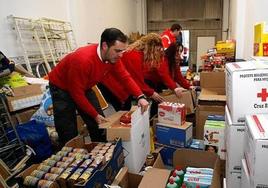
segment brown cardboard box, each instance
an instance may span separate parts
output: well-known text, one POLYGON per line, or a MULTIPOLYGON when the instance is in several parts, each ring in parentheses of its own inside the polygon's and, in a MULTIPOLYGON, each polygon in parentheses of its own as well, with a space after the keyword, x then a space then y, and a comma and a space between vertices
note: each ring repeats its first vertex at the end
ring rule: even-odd
POLYGON ((34 85, 30 85, 14 88, 13 87, 14 97, 9 97, 8 95, 7 100, 8 105, 10 112, 15 111, 30 107, 37 105, 39 105, 43 96, 43 93, 41 89, 41 85, 37 84, 32 84, 34 85))
POLYGON ((18 123, 23 124, 21 123, 25 123, 29 121, 30 121, 30 120, 32 116, 36 111, 36 109, 34 108, 29 108, 31 109, 27 109, 19 112, 17 113, 16 111, 15 116, 16 118, 18 123))
POLYGON ((137 174, 135 174, 128 172, 128 168, 127 167, 123 167, 119 172, 115 178, 114 183, 113 181, 112 185, 118 185, 122 188, 137 188, 140 182, 141 182, 142 176, 137 174))
POLYGON ((196 111, 196 135, 195 135, 197 139, 202 139, 203 141, 204 133, 204 128, 205 122, 209 114, 210 115, 224 115, 225 113, 225 107, 223 106, 217 105, 198 105, 196 111))
MULTIPOLYGON (((193 167, 206 168, 214 168, 212 183, 210 187, 211 188, 220 188, 221 186, 220 169, 220 160, 218 156, 216 154, 204 151, 196 150, 182 149, 178 149, 174 152, 173 157, 173 163, 174 167, 179 166, 180 166, 184 169, 189 166, 193 167)), ((170 171, 165 169, 167 168, 162 164, 155 164, 153 168, 146 172, 140 183, 139 188, 159 187, 165 187, 166 184, 170 175, 170 171)))
POLYGON ((194 113, 195 107, 195 100, 196 96, 194 92, 195 91, 187 90, 182 92, 182 96, 183 97, 179 98, 174 94, 171 91, 169 92, 166 91, 160 94, 164 99, 165 101, 170 102, 180 103, 185 104, 187 110, 187 114, 189 114, 194 113))
POLYGON ((200 77, 201 88, 201 92, 198 98, 198 104, 196 110, 196 131, 195 135, 197 139, 203 139, 204 125, 208 115, 224 115, 224 107, 226 103, 225 86, 225 72, 201 72, 200 77))
POLYGON ((199 100, 210 101, 221 101, 225 102, 226 101, 225 86, 225 72, 201 72, 200 76, 200 80, 201 92, 198 98, 199 100))

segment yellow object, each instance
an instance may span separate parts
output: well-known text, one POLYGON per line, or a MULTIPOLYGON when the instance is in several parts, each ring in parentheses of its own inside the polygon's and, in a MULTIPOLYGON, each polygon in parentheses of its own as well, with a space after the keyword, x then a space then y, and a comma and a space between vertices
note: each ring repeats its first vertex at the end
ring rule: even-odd
POLYGON ((151 153, 154 152, 155 148, 154 143, 154 136, 153 129, 154 128, 150 127, 150 151, 151 153))
POLYGON ((254 43, 267 43, 268 41, 268 29, 265 28, 268 27, 268 26, 266 26, 265 22, 260 22, 262 23, 257 23, 254 27, 254 43))
POLYGON ((225 41, 217 41, 216 46, 217 53, 233 53, 234 55, 235 51, 235 41, 233 40, 227 40, 225 41))
POLYGON ((263 22, 255 24, 254 29, 254 56, 267 56, 267 47, 265 47, 265 51, 263 46, 267 46, 268 40, 268 29, 266 29, 268 26, 266 26, 265 22, 263 22))
POLYGON ((102 109, 103 110, 107 108, 108 108, 108 104, 103 96, 101 92, 96 85, 94 86, 92 87, 94 88, 92 88, 96 95, 99 101, 100 105, 102 109))
POLYGON ((11 74, 4 77, 0 78, 0 86, 2 86, 6 84, 13 88, 18 87, 29 85, 27 83, 21 75, 22 74, 16 73, 18 72, 14 72, 12 73, 11 74))

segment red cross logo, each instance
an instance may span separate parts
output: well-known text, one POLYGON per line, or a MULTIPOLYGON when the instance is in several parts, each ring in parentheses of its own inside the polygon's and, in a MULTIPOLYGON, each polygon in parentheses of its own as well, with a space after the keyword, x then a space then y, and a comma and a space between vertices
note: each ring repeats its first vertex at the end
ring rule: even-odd
POLYGON ((267 90, 263 88, 262 89, 261 93, 257 93, 257 97, 260 97, 262 102, 265 102, 268 96, 267 90))

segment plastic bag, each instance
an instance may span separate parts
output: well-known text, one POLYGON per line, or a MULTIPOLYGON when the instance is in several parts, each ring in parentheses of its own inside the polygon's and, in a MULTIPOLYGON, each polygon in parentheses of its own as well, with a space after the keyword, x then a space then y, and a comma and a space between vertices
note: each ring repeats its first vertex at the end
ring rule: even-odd
MULTIPOLYGON (((33 120, 23 124, 17 125, 16 128, 18 134, 21 140, 24 144, 28 145, 34 150, 36 154, 33 159, 33 162, 40 162, 48 158, 52 153, 52 147, 51 143, 46 127, 43 123, 37 123, 37 122, 33 120)), ((10 131, 8 136, 11 140, 15 138, 15 133, 10 131)))
POLYGON ((49 89, 47 89, 44 94, 41 102, 40 107, 33 115, 31 119, 41 123, 43 123, 48 126, 54 126, 53 106, 51 95, 49 89))

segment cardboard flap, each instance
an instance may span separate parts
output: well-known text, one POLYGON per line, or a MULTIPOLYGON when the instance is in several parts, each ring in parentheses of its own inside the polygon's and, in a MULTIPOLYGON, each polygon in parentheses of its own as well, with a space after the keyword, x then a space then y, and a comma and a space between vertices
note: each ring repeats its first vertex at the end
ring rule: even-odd
MULTIPOLYGON (((35 84, 31 85, 24 86, 13 88, 14 96, 15 97, 17 98, 15 99, 21 98, 25 98, 23 97, 38 95, 42 94, 41 85, 37 84, 35 84)), ((11 96, 10 98, 12 98, 11 96)))
POLYGON ((190 164, 194 167, 210 168, 214 168, 215 163, 218 158, 217 154, 208 152, 206 151, 195 150, 187 149, 178 149, 174 152, 173 157, 173 162, 174 166, 181 166, 185 169, 190 164))
POLYGON ((166 184, 171 172, 170 170, 163 169, 151 168, 145 173, 143 178, 140 183, 139 188, 149 188, 162 187, 166 187, 166 184))
POLYGON ((142 176, 137 174, 133 174, 128 172, 128 168, 127 167, 123 167, 118 173, 113 182, 112 185, 118 185, 123 188, 137 188, 140 182, 141 182, 142 176))
POLYGON ((202 89, 205 88, 225 88, 225 72, 201 72, 200 75, 200 85, 202 89))
POLYGON ((107 122, 99 124, 99 128, 104 129, 106 129, 110 127, 118 121, 123 114, 127 112, 128 111, 119 111, 115 113, 110 116, 105 118, 107 121, 107 122))
POLYGON ((160 94, 164 99, 165 101, 170 102, 180 103, 185 104, 187 110, 187 114, 189 114, 194 113, 195 105, 195 97, 194 91, 188 90, 183 91, 182 93, 182 97, 180 98, 177 97, 172 91, 168 90, 160 94))
POLYGON ((225 88, 202 88, 201 92, 198 98, 199 100, 212 101, 226 101, 225 88))

